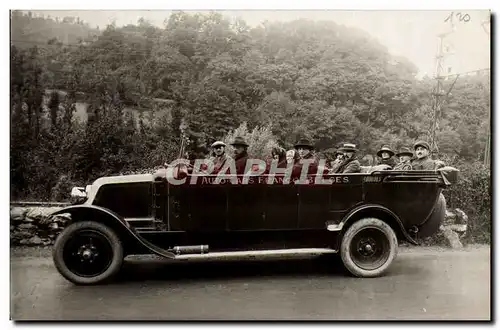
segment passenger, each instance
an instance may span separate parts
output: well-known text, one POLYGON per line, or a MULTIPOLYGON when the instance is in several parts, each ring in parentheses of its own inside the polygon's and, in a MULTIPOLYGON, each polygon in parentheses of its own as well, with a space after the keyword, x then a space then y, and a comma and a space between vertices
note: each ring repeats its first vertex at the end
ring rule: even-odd
POLYGON ((236 170, 237 174, 244 174, 245 172, 246 165, 248 158, 248 153, 247 151, 249 146, 244 140, 242 137, 236 137, 231 145, 235 148, 234 154, 235 154, 234 158, 235 160, 236 170))
POLYGON ((430 147, 428 143, 424 141, 419 141, 414 144, 414 148, 416 155, 416 159, 413 160, 411 164, 413 170, 435 170, 445 165, 443 162, 433 160, 429 157, 430 147))
POLYGON ((210 158, 213 164, 213 169, 212 174, 217 174, 224 165, 227 160, 231 158, 227 155, 225 151, 226 145, 224 142, 220 141, 215 141, 211 146, 211 147, 213 151, 213 157, 210 158))
POLYGON ((396 170, 404 170, 402 171, 412 170, 411 159, 413 158, 413 154, 409 148, 405 147, 401 148, 399 153, 396 154, 396 157, 398 157, 400 161, 393 169, 396 170))
POLYGON ((360 173, 361 171, 360 163, 356 156, 357 150, 355 144, 346 143, 338 150, 343 152, 343 160, 342 162, 335 172, 336 173, 360 173))
POLYGON ((297 157, 295 150, 291 149, 286 152, 286 157, 287 163, 294 163, 294 162, 297 157))
POLYGON ((377 155, 379 158, 377 166, 378 165, 388 165, 392 168, 394 168, 395 167, 397 162, 396 161, 393 157, 395 154, 390 148, 388 145, 384 145, 377 153, 377 155))
POLYGON ((333 161, 334 162, 336 158, 336 156, 337 150, 334 148, 328 148, 322 152, 323 155, 326 160, 326 165, 328 169, 331 169, 333 161))
POLYGON ((278 168, 286 168, 287 164, 287 157, 285 149, 280 147, 274 147, 272 150, 271 154, 272 156, 272 160, 277 160, 278 162, 278 168))
POLYGON ((344 158, 344 154, 340 150, 336 150, 334 154, 335 158, 330 164, 330 171, 331 173, 335 173, 342 163, 344 158))
POLYGON ((292 177, 300 177, 302 169, 303 164, 301 164, 301 160, 307 160, 312 159, 315 161, 308 164, 308 175, 316 174, 318 167, 318 162, 313 153, 314 147, 309 140, 305 139, 301 139, 294 145, 295 151, 294 164, 292 172, 292 177))

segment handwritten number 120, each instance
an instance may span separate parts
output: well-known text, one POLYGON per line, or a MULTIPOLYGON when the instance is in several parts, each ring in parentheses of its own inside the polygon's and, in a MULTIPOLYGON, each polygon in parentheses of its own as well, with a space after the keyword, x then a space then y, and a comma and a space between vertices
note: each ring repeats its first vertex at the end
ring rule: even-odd
POLYGON ((444 22, 451 21, 449 22, 453 23, 453 17, 456 16, 460 22, 469 22, 470 20, 471 19, 469 14, 463 14, 460 12, 456 12, 458 13, 451 12, 449 16, 444 20, 444 22))

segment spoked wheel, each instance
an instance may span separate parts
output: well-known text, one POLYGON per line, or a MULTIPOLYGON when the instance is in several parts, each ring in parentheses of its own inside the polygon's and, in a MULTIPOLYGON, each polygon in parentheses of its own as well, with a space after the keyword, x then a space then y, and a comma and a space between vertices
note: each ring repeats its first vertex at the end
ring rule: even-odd
POLYGON ((340 250, 342 261, 349 272, 358 277, 376 277, 382 275, 391 264, 397 254, 397 249, 398 243, 396 235, 393 230, 388 224, 381 220, 373 218, 365 218, 354 223, 347 231, 343 237, 340 250))
POLYGON ((84 221, 71 224, 58 236, 54 245, 53 258, 56 267, 63 277, 76 284, 95 284, 106 281, 117 273, 120 269, 124 259, 123 247, 119 238, 113 230, 103 224, 91 221, 84 221))

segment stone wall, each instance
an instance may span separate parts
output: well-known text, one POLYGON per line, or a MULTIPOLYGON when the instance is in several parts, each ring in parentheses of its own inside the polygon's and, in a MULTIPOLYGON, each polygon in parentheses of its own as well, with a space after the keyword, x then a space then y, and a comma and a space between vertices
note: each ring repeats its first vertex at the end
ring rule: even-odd
POLYGON ((69 219, 69 215, 60 215, 50 218, 50 214, 60 209, 60 207, 11 207, 10 212, 10 241, 12 246, 45 246, 53 244, 56 237, 62 230, 69 219))
MULTIPOLYGON (((10 212, 10 237, 11 245, 16 246, 45 246, 53 244, 56 237, 61 232, 68 220, 70 220, 69 215, 60 215, 53 217, 49 215, 62 207, 11 207, 10 212)), ((446 214, 446 218, 441 227, 440 232, 436 235, 442 235, 445 239, 447 246, 454 248, 459 248, 463 246, 459 238, 464 236, 467 230, 468 217, 464 212, 459 209, 447 210, 446 214)))

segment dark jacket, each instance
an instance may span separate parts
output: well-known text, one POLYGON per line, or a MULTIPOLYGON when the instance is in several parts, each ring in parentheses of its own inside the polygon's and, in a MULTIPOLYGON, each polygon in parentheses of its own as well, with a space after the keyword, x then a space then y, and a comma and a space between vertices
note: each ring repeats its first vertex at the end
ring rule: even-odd
POLYGON ((379 158, 378 165, 382 165, 383 164, 391 166, 393 169, 396 166, 397 162, 393 157, 392 157, 385 159, 379 158))
POLYGON ((411 165, 414 171, 415 170, 436 170, 436 162, 429 157, 425 157, 421 159, 416 158, 412 161, 411 165))
POLYGON ((235 161, 236 173, 239 175, 241 175, 245 173, 246 164, 248 159, 248 153, 245 151, 235 157, 235 161))
POLYGON ((361 172, 361 168, 359 160, 354 156, 353 158, 347 159, 343 161, 335 172, 336 173, 359 173, 361 172))
MULTIPOLYGON (((317 159, 315 158, 313 154, 309 154, 303 159, 305 160, 314 159, 314 162, 308 164, 308 175, 313 175, 317 173, 319 164, 317 159)), ((300 177, 302 171, 303 165, 300 158, 296 158, 295 160, 294 158, 294 163, 292 171, 292 177, 300 177)))

